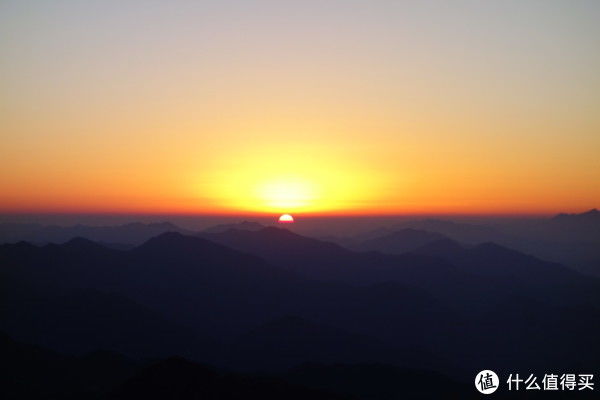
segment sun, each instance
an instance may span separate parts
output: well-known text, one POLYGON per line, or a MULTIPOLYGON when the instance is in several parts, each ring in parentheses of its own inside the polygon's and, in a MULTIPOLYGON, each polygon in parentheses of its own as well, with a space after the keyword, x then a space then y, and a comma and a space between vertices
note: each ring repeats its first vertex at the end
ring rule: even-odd
POLYGON ((294 218, 289 214, 284 214, 280 216, 278 220, 279 223, 294 223, 294 218))

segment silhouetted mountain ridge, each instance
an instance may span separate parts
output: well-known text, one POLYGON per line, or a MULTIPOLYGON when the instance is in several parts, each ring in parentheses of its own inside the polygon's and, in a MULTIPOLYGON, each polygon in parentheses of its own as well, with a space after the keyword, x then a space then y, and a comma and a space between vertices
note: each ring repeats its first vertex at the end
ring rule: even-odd
POLYGON ((266 227, 259 223, 252 221, 248 221, 244 220, 244 221, 237 223, 216 225, 205 229, 201 232, 210 233, 214 233, 225 232, 232 229, 253 231, 260 230, 266 227))
POLYGON ((24 224, 0 223, 0 243, 9 243, 23 240, 35 243, 45 244, 46 243, 64 243, 74 238, 80 237, 97 242, 115 243, 124 244, 139 244, 153 237, 165 232, 174 231, 190 234, 194 233, 169 222, 147 223, 134 222, 126 224, 111 226, 93 226, 80 224, 72 226, 48 226, 37 224, 24 224))
POLYGON ((552 220, 557 221, 577 220, 578 221, 588 221, 598 223, 600 223, 600 212, 595 208, 590 210, 582 213, 577 214, 572 214, 562 213, 557 215, 552 218, 552 220))
POLYGON ((0 321, 14 337, 72 352, 103 348, 128 354, 188 355, 195 360, 213 363, 225 362, 231 367, 248 366, 248 353, 260 358, 262 365, 290 365, 289 361, 350 359, 359 355, 362 360, 399 364, 424 360, 423 368, 432 368, 459 374, 485 364, 491 366, 570 365, 578 353, 577 361, 589 366, 599 352, 598 347, 573 339, 597 334, 599 283, 562 267, 490 243, 471 247, 453 246, 453 254, 439 255, 406 254, 398 255, 351 251, 335 244, 312 239, 278 228, 265 228, 259 231, 231 231, 194 237, 171 232, 162 234, 127 252, 98 246, 98 253, 71 250, 91 246, 85 240, 63 245, 30 246, 22 244, 0 246, 0 271, 5 307, 0 310, 0 321), (296 315, 309 326, 287 322, 283 331, 267 326, 274 335, 254 335, 253 346, 242 346, 246 354, 227 351, 242 335, 284 315, 296 315), (529 298, 536 298, 535 308, 540 315, 555 317, 530 320, 512 317, 517 305, 529 306, 529 298), (560 346, 566 350, 540 357, 542 347, 560 346), (483 354, 480 350, 484 338, 497 344, 483 354), (539 345, 529 342, 543 333, 544 341, 539 345), (277 350, 287 346, 293 351, 284 356, 277 350), (513 343, 527 343, 528 348, 515 347, 513 343), (554 324, 564 320, 569 329, 554 324), (265 349, 260 356, 252 347, 265 349), (512 342, 503 340, 505 336, 515 338, 512 342), (296 351, 304 346, 311 351, 296 351), (492 309, 495 319, 488 319, 492 309))
POLYGON ((383 253, 398 254, 409 252, 430 243, 441 240, 448 239, 444 235, 437 233, 410 228, 404 228, 399 230, 358 243, 352 247, 357 250, 371 250, 383 252, 383 253))

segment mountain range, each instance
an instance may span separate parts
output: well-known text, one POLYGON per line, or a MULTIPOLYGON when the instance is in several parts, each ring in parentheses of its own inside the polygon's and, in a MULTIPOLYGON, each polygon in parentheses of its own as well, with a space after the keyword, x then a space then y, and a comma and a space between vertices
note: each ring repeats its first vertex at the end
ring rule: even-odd
POLYGON ((600 324, 598 281, 559 264, 551 263, 491 243, 468 247, 446 239, 425 245, 409 254, 392 255, 375 252, 358 252, 270 226, 257 231, 231 229, 225 232, 184 235, 173 231, 161 234, 132 249, 118 250, 81 238, 59 245, 8 244, 0 246, 0 258, 3 301, 0 317, 3 329, 13 338, 77 356, 98 349, 116 351, 130 357, 164 357, 175 355, 235 370, 263 369, 273 371, 303 363, 347 363, 367 362, 441 371, 458 379, 486 364, 501 371, 518 367, 534 369, 551 366, 581 368, 597 365, 600 350, 595 342, 600 324), (562 349, 546 354, 548 348, 562 349))
POLYGON ((136 360, 113 352, 99 351, 79 356, 64 355, 41 347, 16 341, 0 332, 0 351, 3 356, 0 362, 0 393, 3 399, 11 400, 36 399, 104 399, 108 400, 129 399, 218 399, 225 400, 258 398, 263 399, 360 399, 387 400, 401 396, 408 399, 437 397, 449 392, 465 398, 476 398, 470 386, 456 381, 438 373, 423 370, 405 369, 385 364, 334 364, 308 363, 274 374, 244 374, 217 368, 178 357, 136 360))

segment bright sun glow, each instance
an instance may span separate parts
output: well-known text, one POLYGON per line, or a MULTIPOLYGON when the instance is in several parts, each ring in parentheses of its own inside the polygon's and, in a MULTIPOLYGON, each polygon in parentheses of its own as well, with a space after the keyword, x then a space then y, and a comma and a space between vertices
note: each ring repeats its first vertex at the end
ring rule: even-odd
POLYGON ((270 208, 279 209, 300 209, 311 205, 316 199, 316 191, 314 186, 310 182, 299 180, 279 181, 266 182, 257 186, 256 195, 261 201, 265 205, 270 208))
MULTIPOLYGON (((225 210, 248 211, 266 213, 294 213, 340 211, 359 209, 372 202, 372 196, 381 191, 377 177, 369 176, 353 161, 337 157, 332 150, 321 153, 313 149, 306 149, 296 146, 293 151, 283 152, 278 147, 260 149, 261 157, 249 157, 245 154, 233 155, 236 163, 214 166, 216 173, 196 178, 201 183, 204 194, 210 194, 205 201, 225 210)), ((258 152, 250 147, 246 150, 249 155, 258 152)))

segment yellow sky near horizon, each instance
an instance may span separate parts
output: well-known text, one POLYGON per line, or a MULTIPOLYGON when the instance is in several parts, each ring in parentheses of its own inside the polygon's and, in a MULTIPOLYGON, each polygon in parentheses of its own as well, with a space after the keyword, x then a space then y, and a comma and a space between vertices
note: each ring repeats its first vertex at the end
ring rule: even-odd
POLYGON ((440 1, 406 5, 395 2, 287 2, 230 0, 217 5, 212 2, 49 2, 7 1, 0 6, 1 91, 0 212, 156 212, 221 213, 256 212, 400 214, 411 213, 549 213, 597 208, 600 197, 600 57, 599 6, 588 2, 504 2, 494 5, 460 1, 453 8, 440 1))

